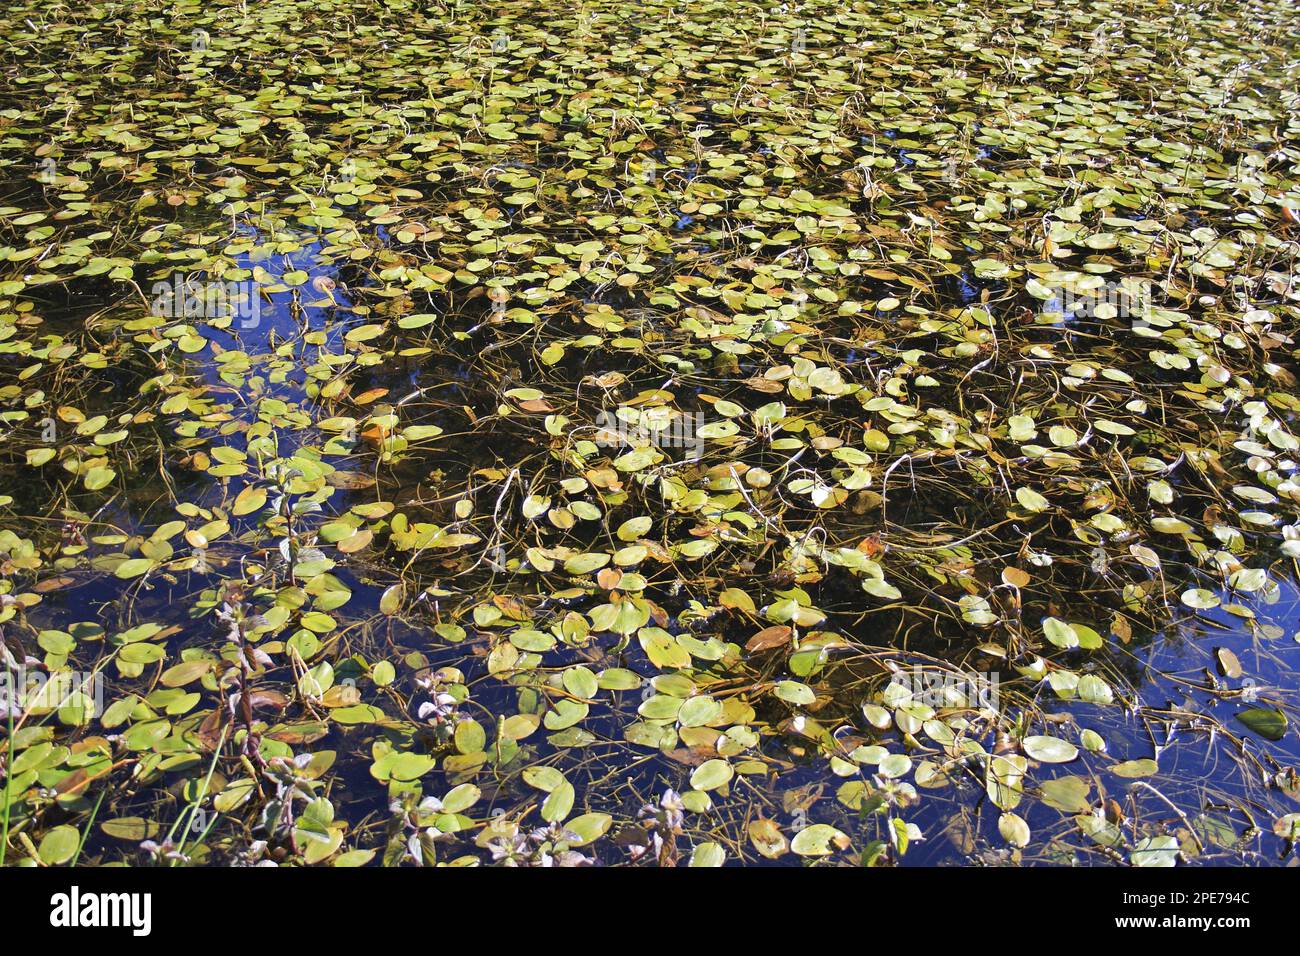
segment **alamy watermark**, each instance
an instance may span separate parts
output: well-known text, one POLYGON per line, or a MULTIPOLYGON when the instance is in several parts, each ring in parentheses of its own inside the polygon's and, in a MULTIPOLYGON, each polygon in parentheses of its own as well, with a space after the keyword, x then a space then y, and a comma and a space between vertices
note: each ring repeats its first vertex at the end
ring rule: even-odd
POLYGON ((910 700, 936 709, 953 708, 972 708, 997 710, 999 705, 999 676, 997 672, 959 672, 915 665, 891 674, 891 683, 910 695, 910 700))
POLYGON ((261 315, 261 301, 258 284, 250 280, 240 281, 205 281, 196 276, 177 273, 168 281, 156 282, 151 288, 150 310, 152 315, 169 318, 208 319, 232 318, 238 320, 241 328, 250 329, 259 326, 261 315))
POLYGON ((71 709, 79 714, 79 723, 102 716, 105 705, 105 692, 103 676, 100 672, 56 671, 48 673, 27 668, 0 672, 0 717, 11 715, 18 717, 25 713, 42 714, 71 709))
POLYGON ((1059 314, 1068 319, 1088 319, 1107 320, 1116 318, 1131 320, 1136 324, 1147 323, 1153 312, 1154 284, 1148 280, 1095 283, 1084 280, 1063 283, 1049 288, 1052 294, 1042 303, 1043 314, 1059 314))
POLYGON ((596 444, 603 447, 650 444, 663 449, 682 448, 691 457, 699 457, 704 451, 705 438, 699 433, 705 425, 704 412, 685 413, 675 412, 664 415, 656 415, 653 409, 631 422, 626 421, 613 412, 603 411, 598 418, 596 444))
POLYGON ((104 892, 82 891, 74 884, 69 891, 53 894, 50 898, 49 925, 56 928, 129 928, 135 937, 149 936, 152 928, 152 894, 145 892, 104 892))

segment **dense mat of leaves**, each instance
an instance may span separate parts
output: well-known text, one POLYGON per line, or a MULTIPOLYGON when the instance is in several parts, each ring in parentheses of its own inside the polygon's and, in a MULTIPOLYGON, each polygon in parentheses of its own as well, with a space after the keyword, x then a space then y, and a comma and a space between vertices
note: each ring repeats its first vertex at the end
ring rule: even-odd
POLYGON ((8 2, 0 13, 0 624, 6 679, 2 855, 6 862, 514 864, 793 862, 1269 862, 1288 852, 1299 829, 1291 573, 1300 549, 1295 329, 1300 312, 1300 149, 1293 10, 1284 2, 713 2, 451 3, 365 0, 8 2))

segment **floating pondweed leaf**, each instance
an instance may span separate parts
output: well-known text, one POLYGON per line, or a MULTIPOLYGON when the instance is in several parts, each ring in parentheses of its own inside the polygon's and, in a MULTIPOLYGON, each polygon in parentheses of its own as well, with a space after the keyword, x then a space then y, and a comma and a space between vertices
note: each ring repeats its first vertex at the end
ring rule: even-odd
POLYGON ((1155 760, 1144 758, 1116 763, 1110 768, 1111 772, 1118 776, 1126 778, 1141 778, 1151 776, 1158 772, 1158 766, 1155 760))
POLYGON ((777 821, 770 819, 760 818, 751 821, 748 827, 748 835, 755 848, 764 857, 770 859, 778 859, 790 851, 790 844, 777 821))
POLYGON ((1175 866, 1180 848, 1178 841, 1173 835, 1161 835, 1143 838, 1133 848, 1130 855, 1132 865, 1140 867, 1171 867, 1175 866))
POLYGON ((720 845, 713 842, 698 845, 692 852, 688 865, 692 867, 721 867, 726 861, 726 850, 720 845))
POLYGON ((556 823, 565 819, 569 814, 573 806, 575 798, 575 790, 572 784, 565 780, 552 790, 543 802, 541 812, 542 818, 550 823, 556 823))
POLYGON ((581 846, 594 842, 604 835, 610 828, 613 819, 610 814, 596 812, 580 815, 565 822, 565 829, 575 835, 577 839, 569 840, 570 844, 574 846, 581 846))
POLYGON ((78 848, 80 836, 76 828, 68 825, 61 825, 52 828, 43 835, 38 848, 39 859, 46 865, 55 866, 67 863, 72 859, 78 848))
POLYGON ((1213 592, 1203 588, 1185 590, 1181 596, 1181 600, 1186 606, 1196 609, 1211 609, 1219 606, 1221 602, 1219 597, 1213 592))
POLYGON ((1044 636, 1054 645, 1067 649, 1079 646, 1079 638, 1073 627, 1067 623, 1056 618, 1044 618, 1043 623, 1044 636))
POLYGON ((553 767, 545 766, 534 766, 526 768, 523 772, 523 778, 529 785, 549 793, 565 782, 565 775, 553 767))
POLYGON ((1095 731, 1091 729, 1084 729, 1080 735, 1080 740, 1083 747, 1090 752, 1103 753, 1106 751, 1107 747, 1105 739, 1095 731))
POLYGON ((904 754, 890 754, 879 761, 877 768, 879 774, 886 779, 902 778, 913 768, 911 758, 904 754))
POLYGON ((797 681, 787 680, 779 682, 774 689, 776 696, 789 703, 796 705, 807 705, 813 703, 815 696, 814 692, 807 685, 797 681))
POLYGON ((1092 840, 1101 845, 1109 847, 1117 847, 1123 845, 1123 833, 1117 825, 1103 816, 1085 813, 1075 817, 1076 822, 1082 832, 1092 840))
POLYGON ((1287 717, 1282 711, 1272 708, 1252 708, 1238 713, 1236 716, 1239 721, 1252 731, 1269 740, 1276 741, 1281 740, 1286 734, 1288 723, 1287 717))
POLYGON ((1024 819, 1016 814, 1007 812, 1000 815, 998 823, 998 828, 1000 833, 1006 841, 1014 846, 1021 847, 1027 846, 1031 838, 1031 832, 1030 828, 1024 819))
POLYGON ((1240 662, 1235 654, 1226 648, 1219 648, 1214 652, 1220 673, 1224 676, 1235 679, 1240 678, 1243 672, 1240 662))
POLYGON ((100 826, 104 833, 114 838, 138 843, 147 839, 154 839, 162 829, 158 823, 138 817, 123 817, 104 821, 100 826))
POLYGON ((1016 499, 1025 509, 1031 512, 1041 512, 1050 509, 1050 502, 1044 496, 1030 488, 1023 487, 1016 490, 1016 499))
POLYGON ((1093 674, 1086 674, 1078 678, 1076 692, 1079 698, 1087 703, 1110 704, 1114 698, 1113 692, 1105 680, 1093 674))
POLYGON ((793 629, 784 625, 774 625, 760 631, 748 640, 746 644, 746 649, 752 652, 761 651, 783 646, 791 641, 793 634, 793 629))
POLYGON ((707 761, 699 766, 691 775, 691 785, 698 790, 713 790, 723 786, 731 780, 734 772, 731 766, 724 760, 715 759, 707 761))
POLYGON ((790 848, 796 855, 809 857, 826 856, 838 850, 847 849, 851 844, 850 838, 844 833, 834 827, 824 824, 814 824, 799 831, 790 843, 790 848))
POLYGON ((1046 763, 1065 763, 1076 759, 1078 755, 1078 750, 1073 744, 1059 738, 1047 736, 1032 736, 1024 738, 1022 742, 1025 753, 1033 759, 1046 763))
POLYGON ((1086 811, 1091 805, 1089 797, 1091 787, 1087 779, 1077 776, 1067 776, 1044 781, 1040 785, 1045 804, 1068 813, 1078 813, 1086 811))
POLYGON ((1012 755, 996 755, 988 757, 985 784, 988 794, 994 805, 1004 811, 1009 811, 1015 808, 1020 802, 1023 790, 1023 781, 1027 766, 1027 760, 1023 757, 1012 755))

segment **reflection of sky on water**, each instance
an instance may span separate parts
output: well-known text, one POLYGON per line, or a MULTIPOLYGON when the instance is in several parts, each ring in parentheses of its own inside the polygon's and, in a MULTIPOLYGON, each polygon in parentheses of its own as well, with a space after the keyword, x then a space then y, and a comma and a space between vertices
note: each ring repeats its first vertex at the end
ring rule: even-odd
MULTIPOLYGON (((261 299, 260 315, 255 325, 247 328, 237 319, 225 329, 204 325, 204 335, 224 349, 241 349, 254 355, 276 343, 295 340, 307 331, 325 331, 327 339, 323 346, 333 350, 342 351, 346 323, 330 321, 332 313, 338 314, 353 307, 346 289, 338 284, 339 267, 322 254, 326 244, 321 240, 306 242, 304 236, 304 245, 288 253, 270 250, 271 242, 235 256, 236 267, 253 271, 258 266, 277 280, 288 272, 299 271, 306 273, 308 279, 297 287, 271 293, 259 288, 261 299), (332 293, 317 290, 313 284, 320 279, 327 279, 335 283, 332 293)), ((256 240, 259 234, 255 228, 244 224, 238 232, 245 238, 256 240)))
MULTIPOLYGON (((1069 715, 1074 723, 1035 730, 1077 741, 1081 730, 1093 729, 1107 741, 1105 755, 1082 752, 1077 760, 1066 764, 1030 766, 1026 790, 1045 780, 1074 775, 1091 778, 1090 796, 1094 803, 1102 796, 1117 801, 1126 814, 1122 830, 1131 843, 1135 821, 1143 832, 1177 832, 1184 823, 1162 798, 1172 801, 1192 822, 1207 847, 1200 859, 1210 865, 1271 865, 1279 862, 1284 843, 1270 832, 1276 817, 1296 810, 1296 801, 1266 782, 1264 771, 1243 770, 1238 745, 1197 716, 1206 715, 1245 741, 1246 759, 1257 758, 1265 770, 1274 772, 1292 764, 1300 755, 1296 732, 1296 675, 1300 667, 1300 645, 1293 636, 1300 628, 1300 591, 1293 582, 1281 581, 1277 600, 1270 604, 1221 591, 1222 601, 1250 605, 1258 616, 1256 624, 1280 627, 1282 635, 1269 639, 1221 607, 1193 614, 1185 608, 1180 619, 1146 647, 1132 647, 1142 681, 1132 689, 1140 703, 1170 721, 1151 719, 1118 703, 1108 706, 1056 700, 1049 689, 1038 700, 1050 712, 1069 715), (1235 715, 1249 708, 1281 706, 1291 724, 1282 741, 1267 741, 1238 722, 1235 715), (1155 759, 1159 773, 1136 781, 1110 772, 1117 761, 1155 759), (1239 680, 1221 676, 1215 656, 1221 647, 1234 653, 1244 672, 1239 680), (1215 843, 1240 839, 1254 823, 1263 832, 1243 839, 1234 852, 1215 843), (1208 689, 1217 685, 1222 697, 1208 689)), ((954 802, 943 799, 944 791, 925 791, 912 819, 926 831, 927 840, 910 851, 904 862, 921 865, 951 862, 958 836, 973 828, 997 854, 1005 844, 997 835, 998 812, 974 781, 961 785, 965 795, 954 802)), ((1015 808, 1035 833, 1029 849, 1041 851, 1040 841, 1057 835, 1069 846, 1089 846, 1069 814, 1028 798, 1015 808)), ((1105 863, 1106 857, 1094 856, 1089 862, 1105 863)), ((1076 853, 1075 863, 1088 859, 1076 853)))
MULTIPOLYGON (((1187 614, 1155 644, 1147 660, 1148 685, 1142 689, 1143 700, 1150 704, 1163 704, 1167 699, 1187 709, 1206 709, 1225 723, 1235 723, 1235 713, 1253 706, 1280 707, 1295 713, 1296 672, 1300 672, 1300 644, 1295 637, 1300 631, 1300 590, 1293 581, 1280 580, 1276 602, 1250 601, 1221 592, 1224 605, 1187 614), (1233 679, 1220 674, 1216 653, 1220 647, 1233 653, 1242 666, 1242 678, 1233 679), (1221 688, 1240 691, 1240 697, 1216 702, 1215 695, 1196 689, 1208 683, 1207 671, 1221 688), (1231 602, 1248 606, 1257 616, 1256 627, 1223 607, 1231 602), (1277 628, 1282 633, 1270 637, 1261 630, 1266 624, 1277 628)), ((1293 729, 1279 742, 1264 741, 1237 722, 1233 730, 1251 737, 1262 750, 1292 759, 1300 758, 1300 744, 1293 729)))

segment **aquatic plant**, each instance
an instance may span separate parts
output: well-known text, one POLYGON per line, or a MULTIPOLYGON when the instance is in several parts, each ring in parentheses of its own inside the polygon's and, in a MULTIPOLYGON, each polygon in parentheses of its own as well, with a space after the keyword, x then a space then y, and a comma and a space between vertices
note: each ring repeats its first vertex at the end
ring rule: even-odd
POLYGON ((0 13, 0 448, 0 645, 6 676, 2 863, 607 866, 612 865, 1275 862, 1291 852, 1298 830, 1293 562, 1300 556, 1296 372, 1300 135, 1285 3, 1036 2, 579 2, 556 5, 343 0, 10 3, 0 13))

